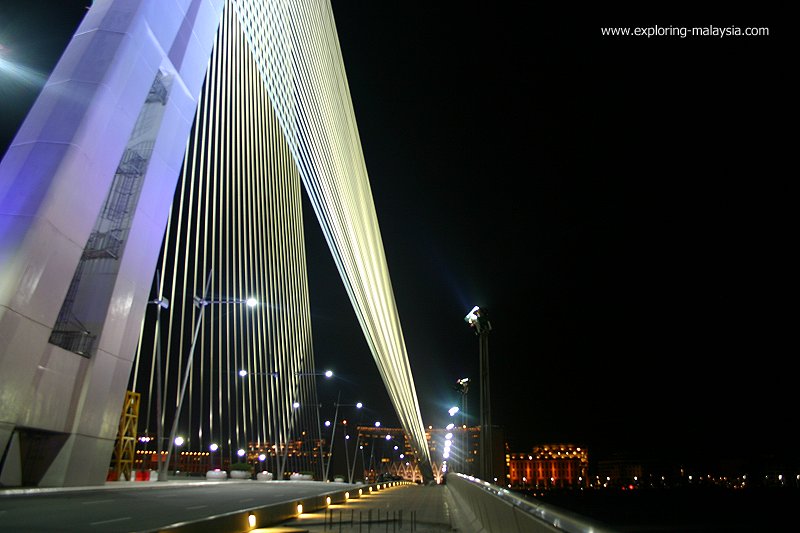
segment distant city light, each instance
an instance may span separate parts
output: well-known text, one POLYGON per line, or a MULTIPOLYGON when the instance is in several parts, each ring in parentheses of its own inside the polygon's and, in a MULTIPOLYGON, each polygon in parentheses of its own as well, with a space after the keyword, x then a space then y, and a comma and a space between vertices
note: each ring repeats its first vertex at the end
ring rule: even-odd
POLYGON ((179 446, 183 445, 184 441, 185 440, 181 437, 179 436, 174 439, 174 444, 178 446, 179 446))

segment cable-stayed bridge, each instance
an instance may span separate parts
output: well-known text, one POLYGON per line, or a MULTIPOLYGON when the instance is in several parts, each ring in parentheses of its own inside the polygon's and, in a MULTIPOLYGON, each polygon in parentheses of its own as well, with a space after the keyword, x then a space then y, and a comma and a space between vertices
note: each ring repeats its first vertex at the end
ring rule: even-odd
POLYGON ((103 484, 112 455, 126 452, 118 437, 121 415, 137 400, 139 428, 158 433, 158 445, 168 451, 177 432, 186 437, 185 449, 204 450, 216 443, 226 455, 253 442, 271 447, 283 461, 297 434, 320 437, 303 232, 302 194, 304 189, 320 224, 373 357, 422 472, 431 479, 430 456, 389 275, 330 5, 326 1, 185 0, 180 2, 100 0, 93 3, 0 164, 0 436, 4 452, 0 479, 5 485, 56 486, 103 484))

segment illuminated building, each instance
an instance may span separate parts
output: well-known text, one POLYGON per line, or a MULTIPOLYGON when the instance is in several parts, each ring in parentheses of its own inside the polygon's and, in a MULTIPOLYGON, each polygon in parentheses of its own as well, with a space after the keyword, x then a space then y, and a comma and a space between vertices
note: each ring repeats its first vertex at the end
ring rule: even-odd
POLYGON ((588 478, 588 452, 585 448, 569 444, 547 444, 533 447, 531 453, 506 453, 506 464, 508 471, 508 484, 512 488, 563 488, 587 486, 588 478))

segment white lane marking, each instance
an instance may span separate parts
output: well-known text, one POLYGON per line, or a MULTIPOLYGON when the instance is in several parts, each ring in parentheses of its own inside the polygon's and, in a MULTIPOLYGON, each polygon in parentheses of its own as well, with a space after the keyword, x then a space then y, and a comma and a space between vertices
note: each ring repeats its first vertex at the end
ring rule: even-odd
POLYGON ((111 499, 107 499, 105 500, 101 500, 87 501, 81 502, 82 504, 87 505, 91 504, 102 503, 112 502, 115 500, 111 499))
POLYGON ((133 517, 122 517, 122 518, 100 521, 90 523, 90 525, 97 525, 110 523, 122 521, 127 520, 129 520, 133 517))
POLYGON ((194 506, 186 507, 187 511, 188 510, 198 509, 208 507, 205 505, 196 505, 198 506, 194 506))

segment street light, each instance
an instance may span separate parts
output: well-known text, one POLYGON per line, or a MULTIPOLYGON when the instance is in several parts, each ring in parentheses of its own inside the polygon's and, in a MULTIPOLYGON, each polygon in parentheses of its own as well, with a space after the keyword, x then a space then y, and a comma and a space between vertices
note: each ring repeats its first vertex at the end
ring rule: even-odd
MULTIPOLYGON (((345 447, 346 459, 348 470, 348 482, 352 484, 358 455, 359 443, 358 425, 361 421, 361 416, 359 417, 358 423, 356 425, 356 439, 353 457, 352 468, 349 462, 349 451, 347 447, 347 443, 345 441, 345 447)), ((363 402, 357 402, 354 406, 358 409, 363 409, 363 402)), ((351 436, 345 432, 345 440, 349 440, 351 436)), ((363 447, 361 447, 362 451, 362 467, 364 467, 363 458, 363 447)), ((347 426, 347 421, 343 420, 343 425, 347 426)))
POLYGON ((479 337, 480 379, 480 401, 481 405, 480 416, 480 433, 479 437, 480 453, 480 478, 486 481, 494 479, 493 471, 492 428, 490 394, 488 336, 492 328, 491 324, 488 319, 486 310, 482 309, 478 306, 474 306, 464 318, 468 325, 475 330, 475 334, 479 337))
MULTIPOLYGON (((171 444, 173 444, 177 447, 183 446, 184 442, 184 438, 179 436, 174 438, 171 444)), ((174 463, 176 473, 176 475, 179 470, 179 452, 175 452, 177 456, 174 463)))
MULTIPOLYGON (((280 463, 280 468, 277 474, 281 477, 277 479, 283 479, 285 469, 288 458, 289 443, 286 441, 285 446, 284 454, 280 463)), ((295 401, 292 405, 293 410, 291 415, 290 422, 288 426, 290 431, 292 430, 294 422, 294 416, 300 406, 299 402, 295 401)))
POLYGON ((295 374, 298 376, 323 376, 327 378, 331 378, 334 374, 332 370, 327 370, 323 372, 296 372, 295 374))
POLYGON ((237 372, 240 377, 245 377, 249 375, 256 376, 265 376, 276 377, 280 376, 278 372, 249 372, 245 369, 241 369, 237 372))
POLYGON ((468 405, 467 396, 470 383, 470 379, 466 377, 457 380, 454 389, 461 394, 461 407, 460 411, 462 420, 462 429, 460 441, 460 445, 462 452, 460 458, 461 473, 467 474, 466 470, 467 464, 466 460, 468 444, 466 434, 468 405))
MULTIPOLYGON (((321 404, 317 404, 317 418, 320 458, 321 459, 320 466, 320 474, 327 480, 326 473, 327 471, 325 467, 324 453, 322 449, 322 429, 320 423, 320 410, 321 404)), ((329 369, 322 372, 300 372, 302 371, 295 372, 295 376, 323 376, 327 379, 332 378, 334 374, 332 370, 329 369)))
POLYGON ((260 469, 261 473, 266 471, 264 466, 267 455, 263 453, 258 454, 258 459, 260 463, 260 469))
MULTIPOLYGON (((333 424, 333 429, 328 459, 324 469, 324 481, 328 480, 330 465, 332 458, 333 447, 335 438, 336 426, 338 419, 338 408, 343 406, 348 407, 354 406, 360 410, 363 406, 362 402, 358 402, 354 404, 340 404, 341 391, 338 392, 335 413, 333 424)), ((326 377, 330 377, 328 373, 332 374, 331 370, 325 372, 326 377)), ((325 421, 326 428, 330 425, 330 421, 325 421)), ((345 449, 347 453, 346 443, 345 445, 345 449)), ((324 455, 323 457, 323 463, 324 461, 324 455)))
MULTIPOLYGON (((211 443, 209 447, 210 452, 212 453, 216 452, 219 448, 218 444, 214 443, 211 443)), ((213 470, 214 465, 213 464, 213 456, 210 456, 210 465, 213 470)), ((222 466, 220 461, 220 468, 222 466)))
MULTIPOLYGON (((162 394, 161 345, 161 309, 169 309, 169 300, 160 295, 159 297, 147 303, 157 305, 156 312, 156 329, 155 333, 156 347, 156 428, 157 451, 156 468, 160 475, 161 469, 163 429, 162 394)), ((156 269, 156 289, 161 293, 160 272, 156 269)))
MULTIPOLYGON (((211 304, 243 303, 252 308, 257 304, 256 298, 238 299, 223 299, 211 300, 207 299, 211 283, 213 269, 210 269, 208 274, 202 298, 197 296, 193 296, 193 303, 199 310, 199 314, 193 335, 189 353, 185 368, 184 376, 169 439, 168 438, 167 463, 172 450, 176 434, 186 390, 191 372, 196 343, 203 321, 205 309, 211 304)), ((159 472, 158 481, 166 481, 166 465, 162 464, 159 472)))

